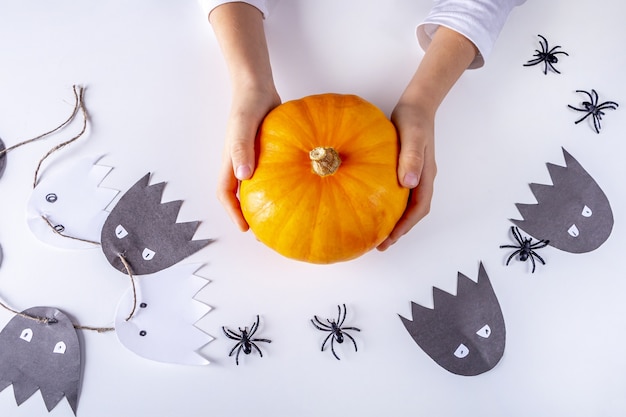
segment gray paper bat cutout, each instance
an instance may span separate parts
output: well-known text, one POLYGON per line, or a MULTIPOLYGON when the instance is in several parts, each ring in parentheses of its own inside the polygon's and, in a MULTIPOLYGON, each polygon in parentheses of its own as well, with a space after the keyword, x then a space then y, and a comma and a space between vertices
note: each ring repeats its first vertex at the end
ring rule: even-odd
MULTIPOLYGON (((6 160, 7 160, 6 156, 6 152, 4 152, 0 154, 0 178, 2 177, 6 167, 6 160)), ((6 149, 4 142, 0 139, 0 152, 6 149)))
POLYGON ((48 324, 17 315, 0 331, 0 392, 12 384, 16 401, 19 406, 40 389, 47 410, 52 411, 65 395, 75 415, 76 412, 81 375, 81 355, 78 337, 71 320, 59 309, 48 307, 33 307, 22 312, 28 316, 55 319, 48 324))
POLYGON ((499 362, 503 355, 505 347, 506 332, 504 320, 500 306, 482 262, 479 267, 478 279, 477 283, 459 272, 456 296, 434 287, 433 292, 434 306, 433 310, 412 302, 412 320, 399 316, 405 327, 418 345, 440 366, 452 373, 467 376, 475 376, 490 370, 499 362))
POLYGON ((126 268, 120 258, 121 254, 129 265, 132 273, 136 275, 142 275, 154 273, 173 265, 208 245, 213 240, 191 240, 200 222, 177 223, 176 221, 182 201, 178 200, 165 203, 161 203, 165 182, 149 185, 150 172, 135 184, 124 194, 108 216, 103 227, 101 237, 102 250, 111 265, 122 272, 127 273, 126 268))
POLYGON ((563 148, 566 166, 560 166, 546 163, 553 185, 531 183, 530 187, 538 203, 534 204, 515 204, 524 220, 510 220, 524 231, 537 239, 549 240, 549 245, 561 250, 572 253, 585 253, 596 249, 606 241, 611 233, 614 222, 612 210, 606 195, 596 182, 578 162, 563 148))

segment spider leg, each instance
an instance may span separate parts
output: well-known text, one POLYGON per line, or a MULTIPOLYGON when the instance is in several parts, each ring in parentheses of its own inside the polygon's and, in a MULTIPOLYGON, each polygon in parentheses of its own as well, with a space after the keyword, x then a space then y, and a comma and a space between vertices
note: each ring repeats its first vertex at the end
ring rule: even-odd
POLYGON ((343 304, 343 317, 342 315, 340 306, 338 306, 339 313, 338 316, 337 322, 338 327, 342 327, 341 326, 345 320, 347 312, 346 306, 347 305, 343 304))
POLYGON ((334 343, 335 337, 331 338, 331 350, 333 354, 337 360, 341 360, 340 359, 336 353, 334 349, 334 343))
POLYGON ((239 347, 240 349, 243 345, 244 344, 240 341, 233 347, 229 353, 229 357, 233 355, 234 351, 239 347))
MULTIPOLYGON (((581 118, 576 121, 575 120, 575 124, 577 124, 581 122, 585 119, 591 115, 592 115, 592 112, 589 112, 581 118)), ((582 111, 587 111, 585 110, 574 108, 575 110, 582 111)))
POLYGON ((552 63, 551 63, 546 60, 547 66, 548 64, 550 68, 555 72, 559 74, 560 74, 560 71, 555 68, 552 63))
POLYGON ((360 332, 361 330, 359 328, 353 327, 345 327, 341 329, 345 332, 345 330, 351 330, 358 331, 360 332))
POLYGON ((251 338, 258 329, 259 323, 259 315, 257 315, 256 318, 256 320, 251 327, 249 334, 249 338, 250 336, 251 338))
POLYGON ((345 337, 346 336, 352 341, 355 348, 355 352, 358 351, 355 339, 350 335, 349 334, 344 332, 345 337))
POLYGON ((240 353, 241 352, 243 348, 243 344, 241 344, 241 345, 237 351, 236 358, 236 365, 239 365, 239 361, 238 360, 240 353))
POLYGON ((509 263, 513 257, 521 252, 521 249, 519 249, 514 252, 507 258, 506 264, 508 267, 509 263))
POLYGON ((525 244, 524 243, 523 239, 520 232, 519 233, 519 228, 516 226, 512 226, 511 229, 511 231, 516 241, 521 245, 525 244))
POLYGON ((544 266, 546 264, 544 260, 540 255, 533 251, 531 251, 531 256, 535 256, 544 266))
POLYGON ((616 110, 616 108, 620 105, 617 103, 612 101, 608 101, 602 103, 596 107, 598 110, 611 109, 616 110))
POLYGON ((548 240, 540 240, 531 245, 530 246, 531 249, 539 249, 548 246, 550 241, 548 240))
POLYGON ((251 346, 259 353, 260 357, 263 357, 263 355, 261 351, 256 344, 252 343, 251 342, 251 346))
POLYGON ((241 340, 241 336, 237 334, 233 331, 229 329, 228 329, 223 326, 222 329, 225 335, 229 338, 235 340, 241 340))
POLYGON ((268 339, 260 338, 253 338, 255 339, 250 339, 251 342, 264 342, 271 343, 272 341, 268 339))
MULTIPOLYGON (((528 61, 526 61, 528 62, 522 65, 524 66, 533 66, 538 64, 544 60, 540 57, 539 57, 528 61)), ((537 54, 533 55, 535 56, 539 55, 537 54)))
POLYGON ((532 257, 532 253, 531 251, 531 256, 528 257, 531 259, 532 265, 532 269, 531 273, 534 273, 535 271, 536 265, 533 255, 532 257))
POLYGON ((312 319, 311 321, 314 326, 319 330, 324 331, 331 331, 331 327, 320 321, 318 317, 316 316, 314 316, 314 320, 312 319))
POLYGON ((594 128, 597 134, 599 134, 601 129, 601 122, 600 124, 601 117, 599 114, 595 114, 594 112, 592 120, 593 119, 594 128))
MULTIPOLYGON (((323 351, 326 343, 327 343, 328 339, 331 338, 332 335, 333 337, 333 333, 329 333, 329 334, 325 339, 321 347, 321 351, 323 351)), ((332 345, 332 340, 334 339, 331 339, 331 347, 332 345)))

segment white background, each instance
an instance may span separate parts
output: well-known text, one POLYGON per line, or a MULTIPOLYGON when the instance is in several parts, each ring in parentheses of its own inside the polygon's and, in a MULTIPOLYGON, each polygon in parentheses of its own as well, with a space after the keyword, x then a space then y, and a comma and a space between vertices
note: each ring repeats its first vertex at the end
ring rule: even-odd
MULTIPOLYGON (((466 73, 446 99, 437 116, 437 158, 439 170, 431 214, 386 253, 372 252, 354 261, 325 267, 287 260, 257 242, 251 233, 238 233, 215 198, 216 179, 230 100, 229 78, 209 24, 194 1, 82 1, 0 1, 0 136, 8 146, 47 130, 63 121, 73 106, 72 84, 86 85, 85 101, 91 116, 88 135, 47 161, 49 169, 75 156, 105 154, 102 163, 114 168, 102 185, 124 191, 149 171, 153 182, 167 181, 163 200, 184 199, 179 219, 203 221, 195 237, 218 240, 183 262, 205 263, 198 274, 210 281, 198 297, 214 308, 198 325, 216 338, 202 350, 212 363, 201 368, 150 362, 125 349, 112 334, 82 333, 84 368, 78 416, 417 416, 617 416, 626 414, 626 329, 625 222, 626 82, 624 7, 617 1, 531 1, 513 11, 485 68, 466 73), (511 242, 509 218, 520 218, 514 203, 535 203, 528 182, 551 183, 544 163, 564 164, 561 147, 565 147, 600 184, 612 204, 615 220, 612 236, 596 251, 578 256, 549 247, 540 252, 548 262, 531 275, 529 263, 504 263, 509 252, 498 247, 511 242), (507 327, 507 346, 503 359, 492 371, 476 377, 459 377, 440 368, 413 342, 396 315, 410 316, 410 300, 432 307, 433 285, 455 294, 458 271, 476 280, 479 262, 483 261, 501 304, 507 327), (339 345, 340 362, 319 349, 324 335, 309 324, 311 316, 333 317, 338 303, 348 304, 348 325, 360 327, 358 353, 339 345), (237 366, 227 355, 233 343, 221 335, 221 326, 248 326, 257 313, 263 318, 259 336, 273 339, 271 345, 261 345, 265 356, 249 355, 237 366), (581 104, 576 89, 592 89, 623 106, 605 115, 599 136, 588 124, 573 125, 579 115, 565 106, 581 104), (522 66, 539 46, 537 33, 570 54, 559 61, 560 75, 522 66)), ((355 93, 389 113, 423 54, 415 41, 414 28, 429 13, 429 0, 282 1, 277 3, 266 25, 277 85, 284 101, 322 92, 355 93)), ((78 121, 60 134, 9 154, 6 172, 0 183, 0 240, 5 258, 0 270, 0 298, 20 310, 39 305, 56 306, 86 324, 111 325, 117 302, 129 284, 123 275, 111 268, 99 249, 73 251, 50 248, 32 236, 24 218, 36 163, 47 150, 81 128, 78 121)), ((17 408, 11 386, 0 393, 0 416, 39 416, 47 414, 39 392, 17 408)), ((65 398, 49 415, 72 416, 65 398)), ((11 320, 12 314, 0 310, 0 326, 11 320)))

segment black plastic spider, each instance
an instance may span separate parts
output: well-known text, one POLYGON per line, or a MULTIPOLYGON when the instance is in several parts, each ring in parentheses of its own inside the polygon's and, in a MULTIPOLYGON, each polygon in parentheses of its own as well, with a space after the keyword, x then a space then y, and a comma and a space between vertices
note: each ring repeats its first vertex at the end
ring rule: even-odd
POLYGON ((518 246, 512 245, 501 245, 500 248, 510 248, 517 249, 508 258, 506 262, 507 266, 511 260, 515 255, 519 254, 519 261, 526 261, 530 259, 532 263, 532 272, 534 274, 536 265, 535 262, 535 258, 539 260, 545 266, 545 262, 543 258, 534 251, 536 250, 545 247, 549 244, 549 240, 540 240, 534 243, 532 238, 523 238, 517 226, 512 226, 511 231, 513 236, 518 243, 518 246))
POLYGON ((345 341, 344 336, 348 337, 353 342, 355 349, 355 353, 358 349, 354 338, 345 331, 348 330, 360 331, 360 329, 353 327, 342 327, 346 317, 346 312, 347 312, 345 304, 343 304, 343 313, 341 306, 338 305, 338 315, 337 320, 326 319, 328 324, 323 323, 316 315, 311 321, 316 328, 321 331, 329 332, 329 335, 325 339, 321 347, 321 351, 324 351, 324 347, 329 339, 331 340, 330 346, 333 354, 337 360, 340 360, 334 349, 334 340, 341 344, 345 341))
POLYGON ((561 74, 554 66, 558 61, 557 54, 563 54, 567 56, 570 55, 563 51, 555 51, 562 46, 556 46, 549 50, 548 41, 541 35, 537 35, 544 41, 540 41, 541 51, 535 49, 534 59, 528 61, 524 66, 533 66, 538 64, 542 62, 544 63, 544 69, 543 73, 547 75, 548 67, 556 73, 561 74))
POLYGON ((261 357, 263 357, 262 352, 254 342, 264 342, 271 343, 271 340, 268 339, 252 338, 258 329, 259 323, 259 315, 256 316, 256 322, 251 327, 249 332, 247 327, 243 328, 239 328, 240 334, 237 333, 223 326, 222 328, 225 335, 230 339, 239 341, 237 342, 228 355, 231 356, 236 352, 236 364, 239 365, 238 357, 242 350, 247 355, 251 353, 254 347, 261 357))
POLYGON ((615 110, 619 105, 612 101, 608 101, 598 104, 599 99, 596 91, 592 88, 591 93, 583 90, 576 90, 577 93, 583 93, 587 95, 590 101, 582 101, 583 108, 579 108, 569 105, 567 106, 570 108, 577 111, 586 112, 584 116, 575 122, 576 125, 591 115, 593 119, 593 122, 596 133, 600 133, 601 126, 600 122, 604 114, 603 110, 610 109, 615 110))

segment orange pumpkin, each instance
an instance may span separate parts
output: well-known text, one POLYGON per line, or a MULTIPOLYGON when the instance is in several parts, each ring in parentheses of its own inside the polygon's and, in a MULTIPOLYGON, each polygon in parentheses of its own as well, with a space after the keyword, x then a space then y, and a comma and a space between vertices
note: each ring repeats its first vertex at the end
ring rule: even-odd
POLYGON ((263 121, 258 133, 257 164, 253 177, 240 183, 240 199, 242 212, 251 229, 259 240, 286 257, 313 263, 325 264, 353 259, 376 247, 388 236, 405 209, 409 191, 399 185, 397 178, 398 140, 395 127, 376 106, 354 95, 321 94, 284 103, 270 112, 263 121))

